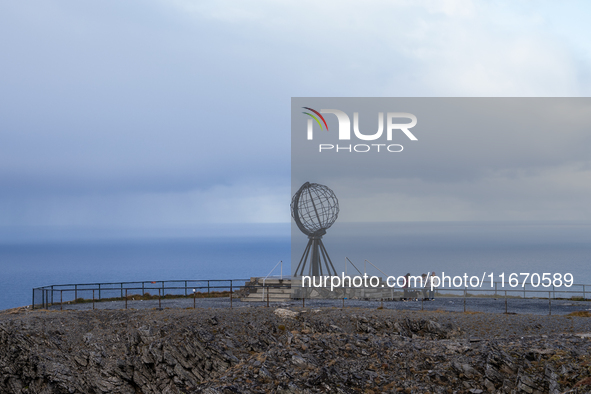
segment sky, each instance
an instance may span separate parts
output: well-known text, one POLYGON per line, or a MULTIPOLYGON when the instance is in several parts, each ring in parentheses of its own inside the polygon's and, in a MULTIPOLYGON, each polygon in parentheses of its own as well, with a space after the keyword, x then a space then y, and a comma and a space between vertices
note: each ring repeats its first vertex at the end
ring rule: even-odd
MULTIPOLYGON (((41 1, 0 1, 0 160, 0 227, 5 234, 18 230, 26 233, 48 228, 130 231, 212 228, 225 224, 286 224, 289 233, 290 169, 291 97, 567 97, 590 96, 591 45, 587 20, 591 5, 584 1, 556 2, 443 0, 439 1, 266 1, 110 0, 90 2, 45 0, 41 1)), ((568 184, 589 178, 590 163, 581 152, 588 139, 582 134, 567 139, 576 150, 576 160, 563 148, 543 170, 561 181, 574 170, 585 173, 568 184)), ((401 220, 487 220, 480 215, 449 215, 449 206, 439 205, 426 215, 412 214, 413 205, 401 220)), ((430 190, 449 190, 457 186, 457 179, 416 178, 410 188, 423 196, 430 190)), ((492 198, 500 213, 528 205, 528 194, 509 205, 484 193, 472 199, 492 198)), ((504 173, 518 172, 532 167, 516 159, 503 168, 504 173)), ((581 186, 573 197, 580 206, 589 188, 581 186)), ((579 217, 566 211, 552 218, 568 220, 579 217)), ((565 193, 557 203, 568 204, 571 193, 565 193)))

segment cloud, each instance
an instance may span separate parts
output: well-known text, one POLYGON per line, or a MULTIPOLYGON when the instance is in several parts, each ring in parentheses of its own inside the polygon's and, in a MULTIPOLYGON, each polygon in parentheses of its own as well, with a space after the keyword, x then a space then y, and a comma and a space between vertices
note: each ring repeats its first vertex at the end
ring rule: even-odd
POLYGON ((591 209, 586 202, 591 192, 591 169, 588 162, 584 165, 568 165, 545 169, 534 173, 519 171, 509 174, 497 172, 473 182, 451 182, 435 183, 412 179, 357 180, 354 184, 337 181, 331 185, 338 193, 341 208, 340 221, 351 222, 448 221, 560 221, 568 220, 579 221, 591 221, 591 209))
MULTIPOLYGON (((215 189, 238 194, 249 181, 263 186, 269 198, 257 192, 247 192, 243 205, 250 207, 253 215, 235 214, 239 220, 276 220, 278 199, 289 203, 289 102, 295 96, 459 96, 588 95, 589 87, 586 33, 570 26, 568 15, 549 2, 533 6, 525 3, 458 0, 434 1, 284 1, 148 1, 85 3, 81 2, 3 3, 0 7, 0 34, 8 39, 0 41, 0 61, 4 65, 0 78, 0 199, 11 211, 4 215, 4 223, 101 222, 101 218, 87 213, 111 207, 120 214, 118 220, 143 221, 151 204, 164 207, 168 204, 189 207, 192 198, 205 206, 222 202, 215 189), (33 211, 42 220, 31 220, 33 211)), ((528 157, 510 155, 512 161, 529 161, 531 167, 564 164, 533 149, 528 157)), ((408 166, 420 170, 422 180, 436 182, 442 172, 431 171, 425 163, 411 162, 408 166)), ((454 173, 456 180, 480 178, 487 165, 454 173)), ((162 211, 160 223, 181 223, 180 210, 162 211)), ((238 196, 227 205, 241 207, 238 196)), ((206 214, 193 220, 217 220, 206 214)), ((497 154, 492 148, 483 156, 497 154)), ((491 140, 492 147, 504 149, 491 140)), ((577 156, 584 145, 577 145, 577 156)))
POLYGON ((287 185, 270 185, 258 183, 242 183, 224 186, 218 185, 206 190, 193 190, 182 192, 121 193, 42 195, 29 195, 24 201, 6 197, 0 200, 4 209, 0 215, 0 226, 40 226, 81 227, 88 226, 124 228, 189 228, 204 224, 227 223, 285 223, 289 221, 289 206, 285 202, 285 195, 290 195, 287 185))
MULTIPOLYGON (((198 21, 214 21, 222 26, 242 32, 247 39, 245 45, 256 49, 261 42, 281 56, 264 58, 274 65, 273 69, 288 72, 297 84, 294 96, 405 96, 437 95, 450 96, 559 96, 584 95, 588 85, 581 86, 581 77, 589 63, 563 39, 570 28, 568 20, 555 21, 555 8, 544 2, 543 7, 511 2, 453 1, 371 1, 362 4, 350 1, 302 2, 278 2, 259 1, 244 3, 232 1, 196 3, 182 0, 174 1, 174 5, 198 21)), ((576 36, 570 33, 569 40, 574 41, 576 36)))

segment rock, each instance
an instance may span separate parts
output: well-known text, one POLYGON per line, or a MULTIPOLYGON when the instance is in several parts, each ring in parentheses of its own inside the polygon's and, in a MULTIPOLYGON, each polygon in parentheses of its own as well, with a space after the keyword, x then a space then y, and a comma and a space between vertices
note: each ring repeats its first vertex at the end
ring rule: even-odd
POLYGON ((278 308, 274 310, 275 315, 276 315, 282 318, 293 319, 300 315, 298 314, 300 313, 286 309, 280 308, 278 308))
POLYGON ((533 378, 529 376, 525 375, 520 375, 519 378, 517 385, 517 388, 524 392, 531 393, 537 392, 541 393, 543 389, 538 387, 534 382, 533 378))
POLYGON ((486 387, 487 391, 491 393, 495 392, 495 386, 490 380, 486 379, 484 381, 484 386, 486 387))
POLYGON ((305 359, 298 355, 293 355, 292 358, 293 365, 294 364, 301 367, 307 366, 308 363, 305 360, 305 359))
POLYGON ((355 309, 353 315, 350 310, 324 309, 320 312, 300 314, 297 309, 236 308, 232 310, 215 309, 146 311, 28 312, 0 315, 0 393, 34 394, 39 393, 167 393, 171 394, 276 392, 281 393, 319 393, 444 392, 538 393, 587 392, 591 386, 588 367, 591 362, 591 341, 576 335, 589 320, 567 321, 572 333, 553 332, 548 328, 561 323, 561 317, 496 316, 443 313, 355 309), (536 324, 537 335, 523 334, 536 324), (515 335, 502 336, 509 326, 515 335))

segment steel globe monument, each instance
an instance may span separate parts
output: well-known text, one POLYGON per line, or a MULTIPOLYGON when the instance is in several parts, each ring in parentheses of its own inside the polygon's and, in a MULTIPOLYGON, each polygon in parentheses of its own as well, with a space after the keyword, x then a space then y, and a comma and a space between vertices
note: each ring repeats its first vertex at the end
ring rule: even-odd
POLYGON ((292 197, 291 206, 291 213, 294 220, 299 229, 307 236, 309 240, 298 265, 294 272, 295 276, 302 276, 307 269, 307 275, 315 276, 330 275, 338 275, 324 246, 322 240, 322 236, 326 234, 326 230, 332 226, 338 217, 339 209, 338 199, 332 190, 326 186, 320 184, 305 182, 292 197))

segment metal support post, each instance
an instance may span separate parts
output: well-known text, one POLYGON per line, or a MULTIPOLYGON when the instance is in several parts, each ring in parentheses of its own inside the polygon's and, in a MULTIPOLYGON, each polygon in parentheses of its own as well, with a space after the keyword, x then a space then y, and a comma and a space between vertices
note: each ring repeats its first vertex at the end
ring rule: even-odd
POLYGON ((464 312, 466 312, 466 289, 464 289, 464 312))

